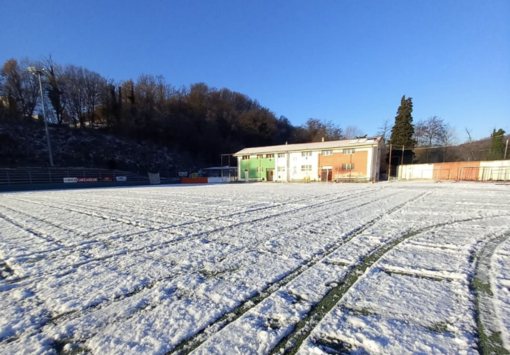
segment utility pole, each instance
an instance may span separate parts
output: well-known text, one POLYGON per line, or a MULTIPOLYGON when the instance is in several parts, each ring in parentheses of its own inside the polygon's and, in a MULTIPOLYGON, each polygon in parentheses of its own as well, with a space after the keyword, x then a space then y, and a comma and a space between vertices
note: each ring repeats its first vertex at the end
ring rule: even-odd
POLYGON ((42 108, 44 119, 45 128, 46 134, 49 157, 50 166, 52 167, 54 166, 53 161, 51 145, 50 137, 47 120, 47 115, 46 117, 45 110, 44 97, 41 79, 41 75, 45 75, 44 69, 39 70, 35 67, 28 67, 28 71, 32 74, 37 75, 38 77, 40 89, 41 99, 42 108))
POLYGON ((507 138, 506 142, 505 151, 504 158, 506 161, 508 147, 509 143, 509 141, 507 138))
POLYGON ((389 159, 388 176, 388 181, 390 180, 391 172, 391 167, 392 151, 392 144, 390 143, 389 159))

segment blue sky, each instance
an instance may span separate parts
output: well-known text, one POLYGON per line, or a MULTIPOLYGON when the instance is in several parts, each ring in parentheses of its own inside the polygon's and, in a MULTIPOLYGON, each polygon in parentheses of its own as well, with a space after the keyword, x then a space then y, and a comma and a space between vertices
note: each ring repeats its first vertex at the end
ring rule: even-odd
POLYGON ((432 0, 393 1, 242 1, 238 0, 140 1, 77 1, 0 0, 0 62, 13 58, 40 59, 51 54, 58 63, 79 65, 116 80, 136 78, 141 74, 161 74, 175 87, 202 81, 216 88, 224 87, 247 94, 278 115, 285 115, 297 126, 311 117, 333 121, 343 127, 353 125, 373 135, 387 118, 393 122, 402 95, 413 97, 415 121, 437 115, 456 127, 459 142, 466 140, 465 127, 472 129, 474 138, 487 137, 494 126, 510 132, 510 1, 432 0))

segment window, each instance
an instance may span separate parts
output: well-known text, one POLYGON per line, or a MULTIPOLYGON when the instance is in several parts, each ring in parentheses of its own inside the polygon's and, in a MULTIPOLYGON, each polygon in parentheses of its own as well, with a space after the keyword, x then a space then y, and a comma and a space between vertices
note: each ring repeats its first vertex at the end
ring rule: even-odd
POLYGON ((250 156, 248 155, 243 155, 242 158, 242 160, 249 160, 250 158, 250 156))
POLYGON ((257 159, 262 159, 263 158, 263 154, 258 154, 257 157, 257 159))
POLYGON ((308 172, 312 170, 312 165, 301 165, 301 171, 304 172, 308 172))
POLYGON ((343 149, 343 154, 351 154, 355 153, 355 149, 343 149))
POLYGON ((270 159, 274 159, 274 154, 266 154, 266 158, 270 159))
POLYGON ((260 172, 258 173, 263 172, 263 167, 257 167, 257 172, 260 172))
POLYGON ((280 172, 284 172, 285 171, 285 167, 283 166, 278 166, 277 171, 280 172))
POLYGON ((278 153, 278 158, 284 158, 285 156, 285 154, 283 153, 278 153))
POLYGON ((323 156, 327 156, 332 155, 332 150, 323 150, 322 153, 323 156))
POLYGON ((312 152, 302 152, 302 157, 310 157, 312 156, 312 152))
POLYGON ((342 169, 345 170, 353 170, 354 168, 354 163, 344 163, 346 164, 342 164, 342 169))

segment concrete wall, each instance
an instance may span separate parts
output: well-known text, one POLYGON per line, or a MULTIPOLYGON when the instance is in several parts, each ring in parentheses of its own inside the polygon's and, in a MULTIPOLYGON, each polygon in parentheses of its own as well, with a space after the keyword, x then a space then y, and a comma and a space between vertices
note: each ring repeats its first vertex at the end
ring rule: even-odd
POLYGON ((503 161, 484 161, 480 162, 480 166, 479 179, 485 181, 490 180, 499 181, 503 180, 504 181, 510 181, 510 160, 505 160, 503 161))
POLYGON ((487 161, 455 162, 426 164, 402 165, 398 167, 398 180, 416 180, 420 179, 439 180, 485 181, 510 181, 510 161, 506 160, 504 161, 487 161))

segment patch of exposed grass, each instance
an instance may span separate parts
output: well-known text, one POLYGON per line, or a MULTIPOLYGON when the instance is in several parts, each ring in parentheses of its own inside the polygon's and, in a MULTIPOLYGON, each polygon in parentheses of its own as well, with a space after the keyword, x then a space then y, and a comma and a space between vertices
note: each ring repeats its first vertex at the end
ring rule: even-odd
POLYGON ((42 257, 38 257, 36 258, 32 258, 25 261, 25 263, 30 263, 28 264, 36 263, 42 260, 44 260, 44 258, 42 257))
POLYGON ((482 324, 477 325, 479 336, 479 340, 481 347, 481 353, 484 354, 509 355, 510 352, 504 348, 501 336, 501 332, 495 332, 488 336, 484 329, 482 324))
POLYGON ((13 275, 14 274, 14 270, 6 263, 4 262, 0 262, 0 279, 5 279, 13 275))
POLYGON ((204 268, 199 272, 202 277, 207 279, 212 278, 218 277, 222 275, 223 274, 230 272, 234 272, 240 269, 238 268, 240 267, 236 267, 234 268, 218 270, 209 270, 204 268))
POLYGON ((476 289, 476 292, 484 293, 490 296, 493 296, 493 293, 491 289, 490 283, 485 283, 477 276, 473 278, 472 282, 472 286, 475 291, 476 289))
POLYGON ((341 340, 328 337, 324 338, 313 340, 313 344, 318 347, 323 351, 328 354, 349 354, 352 352, 353 348, 351 344, 343 342, 341 340))
POLYGON ((376 315, 378 314, 374 311, 368 308, 364 307, 360 309, 355 309, 347 307, 343 307, 343 309, 344 309, 349 313, 356 316, 369 316, 376 315))
POLYGON ((76 344, 72 338, 63 338, 65 339, 61 339, 55 340, 53 342, 53 346, 57 354, 62 355, 72 355, 88 353, 90 351, 85 346, 76 344), (65 349, 67 344, 71 344, 70 349, 65 349))
POLYGON ((449 323, 445 321, 441 321, 443 322, 438 322, 426 327, 429 330, 433 332, 442 333, 448 332, 448 327, 449 323))
POLYGON ((422 275, 415 273, 411 271, 397 271, 384 269, 380 269, 383 270, 381 271, 391 276, 396 275, 411 277, 423 279, 433 281, 452 281, 446 278, 432 276, 426 275, 422 275))

